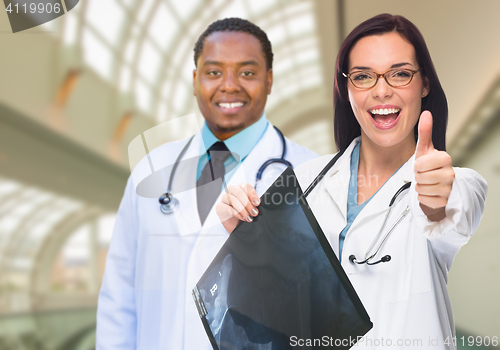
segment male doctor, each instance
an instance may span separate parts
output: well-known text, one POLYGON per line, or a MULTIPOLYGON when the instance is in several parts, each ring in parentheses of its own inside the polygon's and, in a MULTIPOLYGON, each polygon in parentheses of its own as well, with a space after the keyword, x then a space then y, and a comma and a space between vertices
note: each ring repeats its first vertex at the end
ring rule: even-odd
MULTIPOLYGON (((194 49, 195 69, 193 73, 193 90, 205 122, 201 130, 193 138, 160 146, 149 154, 156 168, 168 168, 185 149, 181 160, 197 159, 193 162, 186 161, 173 176, 172 190, 179 202, 177 210, 169 214, 162 213, 157 198, 145 198, 135 194, 134 175, 141 162, 134 170, 128 182, 117 216, 98 304, 96 346, 97 350, 128 349, 209 350, 211 347, 191 295, 191 291, 227 238, 227 232, 219 222, 214 205, 220 201, 223 179, 228 186, 254 181, 259 168, 269 159, 281 157, 283 150, 282 138, 266 118, 264 112, 267 96, 271 91, 273 77, 272 68, 273 53, 267 35, 256 25, 238 18, 229 18, 212 23, 199 38, 194 49)), ((295 167, 318 155, 286 139, 286 159, 295 167)), ((257 191, 259 196, 287 166, 274 162, 266 169, 257 191)))

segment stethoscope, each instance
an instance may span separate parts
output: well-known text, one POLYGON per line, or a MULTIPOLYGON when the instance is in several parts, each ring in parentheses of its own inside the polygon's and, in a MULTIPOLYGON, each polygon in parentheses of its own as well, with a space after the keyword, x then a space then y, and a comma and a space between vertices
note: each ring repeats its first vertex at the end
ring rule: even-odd
MULTIPOLYGON (((392 198, 389 204, 389 209, 386 215, 382 226, 366 253, 364 260, 358 261, 354 255, 349 256, 350 263, 373 265, 383 262, 387 262, 391 260, 391 255, 384 255, 380 260, 373 262, 370 261, 377 255, 381 248, 395 228, 403 219, 408 213, 410 209, 408 205, 403 212, 387 232, 376 248, 372 255, 371 253, 376 243, 379 239, 391 213, 396 200, 401 193, 410 188, 412 182, 408 182, 399 188, 392 198)), ((325 167, 311 183, 304 193, 304 197, 307 197, 310 193, 323 178, 326 174, 333 166, 343 153, 343 151, 338 153, 325 167)))
MULTIPOLYGON (((166 193, 165 193, 159 197, 160 207, 161 212, 165 214, 171 214, 178 208, 179 204, 179 200, 174 197, 171 190, 172 188, 172 184, 176 169, 181 159, 184 155, 189 147, 190 144, 194 137, 192 136, 183 148, 179 154, 175 162, 171 172, 169 179, 166 193)), ((291 163, 285 159, 286 152, 287 150, 286 145, 286 141, 281 131, 274 125, 274 128, 280 137, 282 144, 282 153, 280 158, 273 158, 266 161, 262 164, 257 173, 254 188, 257 188, 257 185, 261 179, 264 171, 270 164, 275 163, 279 163, 283 164, 288 167, 288 166, 293 167, 291 163)))
POLYGON ((349 255, 349 260, 351 263, 373 265, 377 264, 381 262, 387 262, 391 260, 391 256, 389 255, 384 256, 379 260, 375 262, 370 261, 377 255, 381 248, 395 228, 408 213, 410 209, 408 205, 403 212, 387 232, 382 240, 378 245, 373 254, 369 255, 372 251, 376 243, 379 239, 393 209, 393 206, 397 198, 400 194, 411 186, 411 181, 403 185, 395 194, 392 198, 389 205, 389 209, 385 217, 383 224, 378 233, 376 237, 370 246, 365 255, 365 259, 359 262, 354 255, 349 255))

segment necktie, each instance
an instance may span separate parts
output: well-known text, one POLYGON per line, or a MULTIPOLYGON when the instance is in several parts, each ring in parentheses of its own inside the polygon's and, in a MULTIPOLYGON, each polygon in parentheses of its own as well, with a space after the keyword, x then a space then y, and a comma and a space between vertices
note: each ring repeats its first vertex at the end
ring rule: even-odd
POLYGON ((209 148, 207 152, 210 158, 208 162, 202 170, 200 177, 197 181, 197 197, 198 211, 202 226, 211 209, 221 190, 222 180, 225 174, 224 162, 230 155, 230 153, 224 142, 218 141, 209 148))

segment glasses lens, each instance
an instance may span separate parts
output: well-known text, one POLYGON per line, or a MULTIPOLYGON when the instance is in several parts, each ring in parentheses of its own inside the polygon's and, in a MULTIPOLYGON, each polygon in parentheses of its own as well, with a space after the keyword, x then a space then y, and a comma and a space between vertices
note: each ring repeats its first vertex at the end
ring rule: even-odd
POLYGON ((411 79, 412 79, 413 73, 411 70, 401 69, 397 69, 399 70, 391 70, 386 73, 385 76, 390 85, 397 87, 400 86, 404 86, 410 83, 411 79))
POLYGON ((372 72, 355 72, 351 74, 351 81, 355 87, 360 88, 368 88, 373 87, 377 79, 377 75, 372 72))

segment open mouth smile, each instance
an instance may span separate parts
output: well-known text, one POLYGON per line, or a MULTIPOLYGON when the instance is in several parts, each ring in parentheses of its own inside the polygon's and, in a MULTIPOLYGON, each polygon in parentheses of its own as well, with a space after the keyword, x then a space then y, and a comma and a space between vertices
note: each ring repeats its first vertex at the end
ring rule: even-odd
POLYGON ((386 107, 380 108, 374 107, 368 111, 371 115, 374 126, 379 129, 385 130, 393 128, 397 123, 401 114, 401 109, 397 107, 386 107))
POLYGON ((220 102, 216 104, 223 112, 230 113, 235 113, 246 104, 243 102, 220 102))

